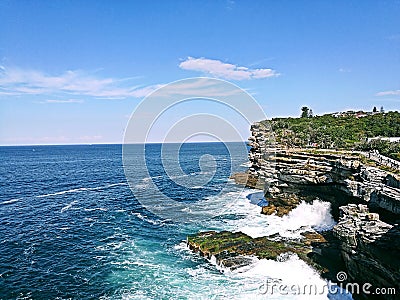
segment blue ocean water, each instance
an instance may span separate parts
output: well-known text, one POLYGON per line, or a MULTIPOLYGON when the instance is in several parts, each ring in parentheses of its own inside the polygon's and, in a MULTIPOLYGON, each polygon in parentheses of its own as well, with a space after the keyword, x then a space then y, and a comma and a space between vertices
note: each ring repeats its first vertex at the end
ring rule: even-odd
MULTIPOLYGON (((151 179, 160 190, 179 201, 197 203, 221 213, 203 222, 181 223, 163 219, 143 207, 133 194, 126 180, 122 162, 122 145, 25 146, 17 147, 0 147, 0 299, 241 299, 251 299, 260 296, 260 285, 265 277, 289 276, 276 274, 277 269, 301 273, 301 277, 313 282, 323 281, 314 271, 295 257, 281 262, 269 261, 260 261, 251 269, 236 273, 223 272, 213 265, 189 251, 185 245, 186 236, 201 230, 240 230, 256 236, 280 232, 289 232, 304 225, 315 226, 329 221, 329 207, 320 202, 302 208, 305 212, 318 209, 324 213, 317 219, 310 213, 310 221, 298 226, 296 216, 282 222, 273 218, 262 218, 259 213, 259 207, 250 203, 246 197, 251 191, 236 186, 229 178, 232 172, 244 171, 247 158, 241 151, 229 153, 223 143, 183 144, 179 153, 179 160, 183 173, 183 180, 189 181, 202 173, 199 159, 205 155, 213 156, 215 171, 209 182, 200 188, 188 188, 175 183, 164 170, 160 156, 161 144, 146 144, 146 160, 151 178, 145 178, 139 171, 135 177, 139 187, 146 193, 146 185, 151 179)), ((237 147, 242 149, 244 144, 238 143, 237 147)))

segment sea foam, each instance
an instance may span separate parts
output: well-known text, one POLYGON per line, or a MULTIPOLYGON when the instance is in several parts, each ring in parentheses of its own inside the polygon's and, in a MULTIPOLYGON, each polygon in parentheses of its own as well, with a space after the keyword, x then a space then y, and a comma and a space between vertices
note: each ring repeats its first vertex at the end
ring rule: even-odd
POLYGON ((16 199, 11 199, 0 203, 0 205, 4 205, 11 204, 17 202, 23 198, 14 198, 16 199))

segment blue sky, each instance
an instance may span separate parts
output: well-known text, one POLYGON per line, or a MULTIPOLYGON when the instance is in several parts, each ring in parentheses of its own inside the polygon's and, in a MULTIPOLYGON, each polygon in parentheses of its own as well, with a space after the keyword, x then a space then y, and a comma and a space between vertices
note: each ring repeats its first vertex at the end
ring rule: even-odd
POLYGON ((1 0, 0 6, 0 144, 120 143, 130 115, 142 98, 155 89, 170 82, 190 77, 207 76, 228 80, 249 92, 259 103, 268 117, 283 116, 298 116, 302 105, 310 106, 316 114, 351 109, 371 110, 373 106, 383 106, 387 110, 399 110, 400 103, 400 1, 170 1, 141 1, 11 1, 1 0))

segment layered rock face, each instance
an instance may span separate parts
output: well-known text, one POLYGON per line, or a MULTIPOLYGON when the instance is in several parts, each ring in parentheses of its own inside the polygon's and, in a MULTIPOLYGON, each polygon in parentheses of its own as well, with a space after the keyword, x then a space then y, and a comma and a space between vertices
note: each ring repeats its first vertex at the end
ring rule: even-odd
MULTIPOLYGON (((285 212, 296 206, 300 201, 318 198, 332 203, 332 213, 335 219, 339 221, 333 230, 333 234, 339 241, 338 245, 350 282, 370 283, 373 287, 394 287, 400 292, 400 261, 397 256, 400 248, 400 229, 398 224, 400 217, 400 172, 392 167, 383 165, 378 165, 376 161, 370 160, 369 154, 360 152, 313 149, 286 149, 277 147, 271 140, 270 130, 261 123, 256 123, 251 127, 252 135, 249 140, 251 148, 249 158, 252 164, 247 173, 251 180, 247 182, 247 186, 259 187, 264 185, 264 191, 269 202, 268 206, 263 208, 262 212, 268 214, 275 213, 282 215, 282 207, 285 212)), ((384 299, 396 299, 396 296, 385 295, 384 299)))
MULTIPOLYGON (((381 170, 377 167, 375 162, 369 160, 364 153, 358 152, 309 149, 283 149, 274 145, 269 128, 261 123, 257 123, 251 126, 252 135, 249 139, 251 148, 249 155, 251 166, 247 173, 252 180, 248 182, 248 186, 263 186, 270 203, 270 208, 264 208, 264 213, 272 213, 276 211, 271 206, 293 208, 301 200, 318 197, 330 201, 336 208, 349 202, 358 203, 367 203, 369 207, 383 209, 394 214, 400 214, 400 176, 393 173, 381 170)), ((336 219, 339 211, 336 211, 336 219)))
MULTIPOLYGON (((398 257, 398 252, 400 248, 400 227, 387 224, 379 220, 379 215, 374 213, 370 213, 366 205, 358 205, 350 204, 340 208, 341 214, 340 220, 333 230, 334 235, 341 241, 341 250, 343 259, 347 269, 347 273, 351 280, 363 283, 367 282, 376 287, 393 287, 400 291, 400 261, 398 257)), ((386 295, 385 299, 395 299, 395 295, 391 298, 390 295, 386 295)))

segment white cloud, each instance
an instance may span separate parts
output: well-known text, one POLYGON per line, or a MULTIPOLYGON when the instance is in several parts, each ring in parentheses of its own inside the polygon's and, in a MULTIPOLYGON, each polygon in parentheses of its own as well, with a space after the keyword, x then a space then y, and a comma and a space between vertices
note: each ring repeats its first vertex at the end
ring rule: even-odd
POLYGON ((128 85, 129 79, 97 78, 81 71, 67 71, 60 75, 49 75, 42 72, 15 68, 7 68, 0 65, 0 95, 8 96, 29 94, 32 95, 43 95, 60 94, 90 96, 104 98, 127 98, 129 97, 140 98, 145 96, 159 87, 159 85, 149 86, 144 87, 140 86, 132 86, 128 85))
POLYGON ((236 65, 222 62, 218 60, 203 58, 198 58, 188 57, 187 59, 179 64, 180 69, 198 71, 220 78, 231 80, 238 80, 255 79, 275 77, 280 75, 274 70, 266 68, 262 69, 250 69, 246 67, 236 65))
POLYGON ((378 96, 400 96, 400 90, 393 90, 391 91, 385 91, 379 92, 375 95, 378 96))

